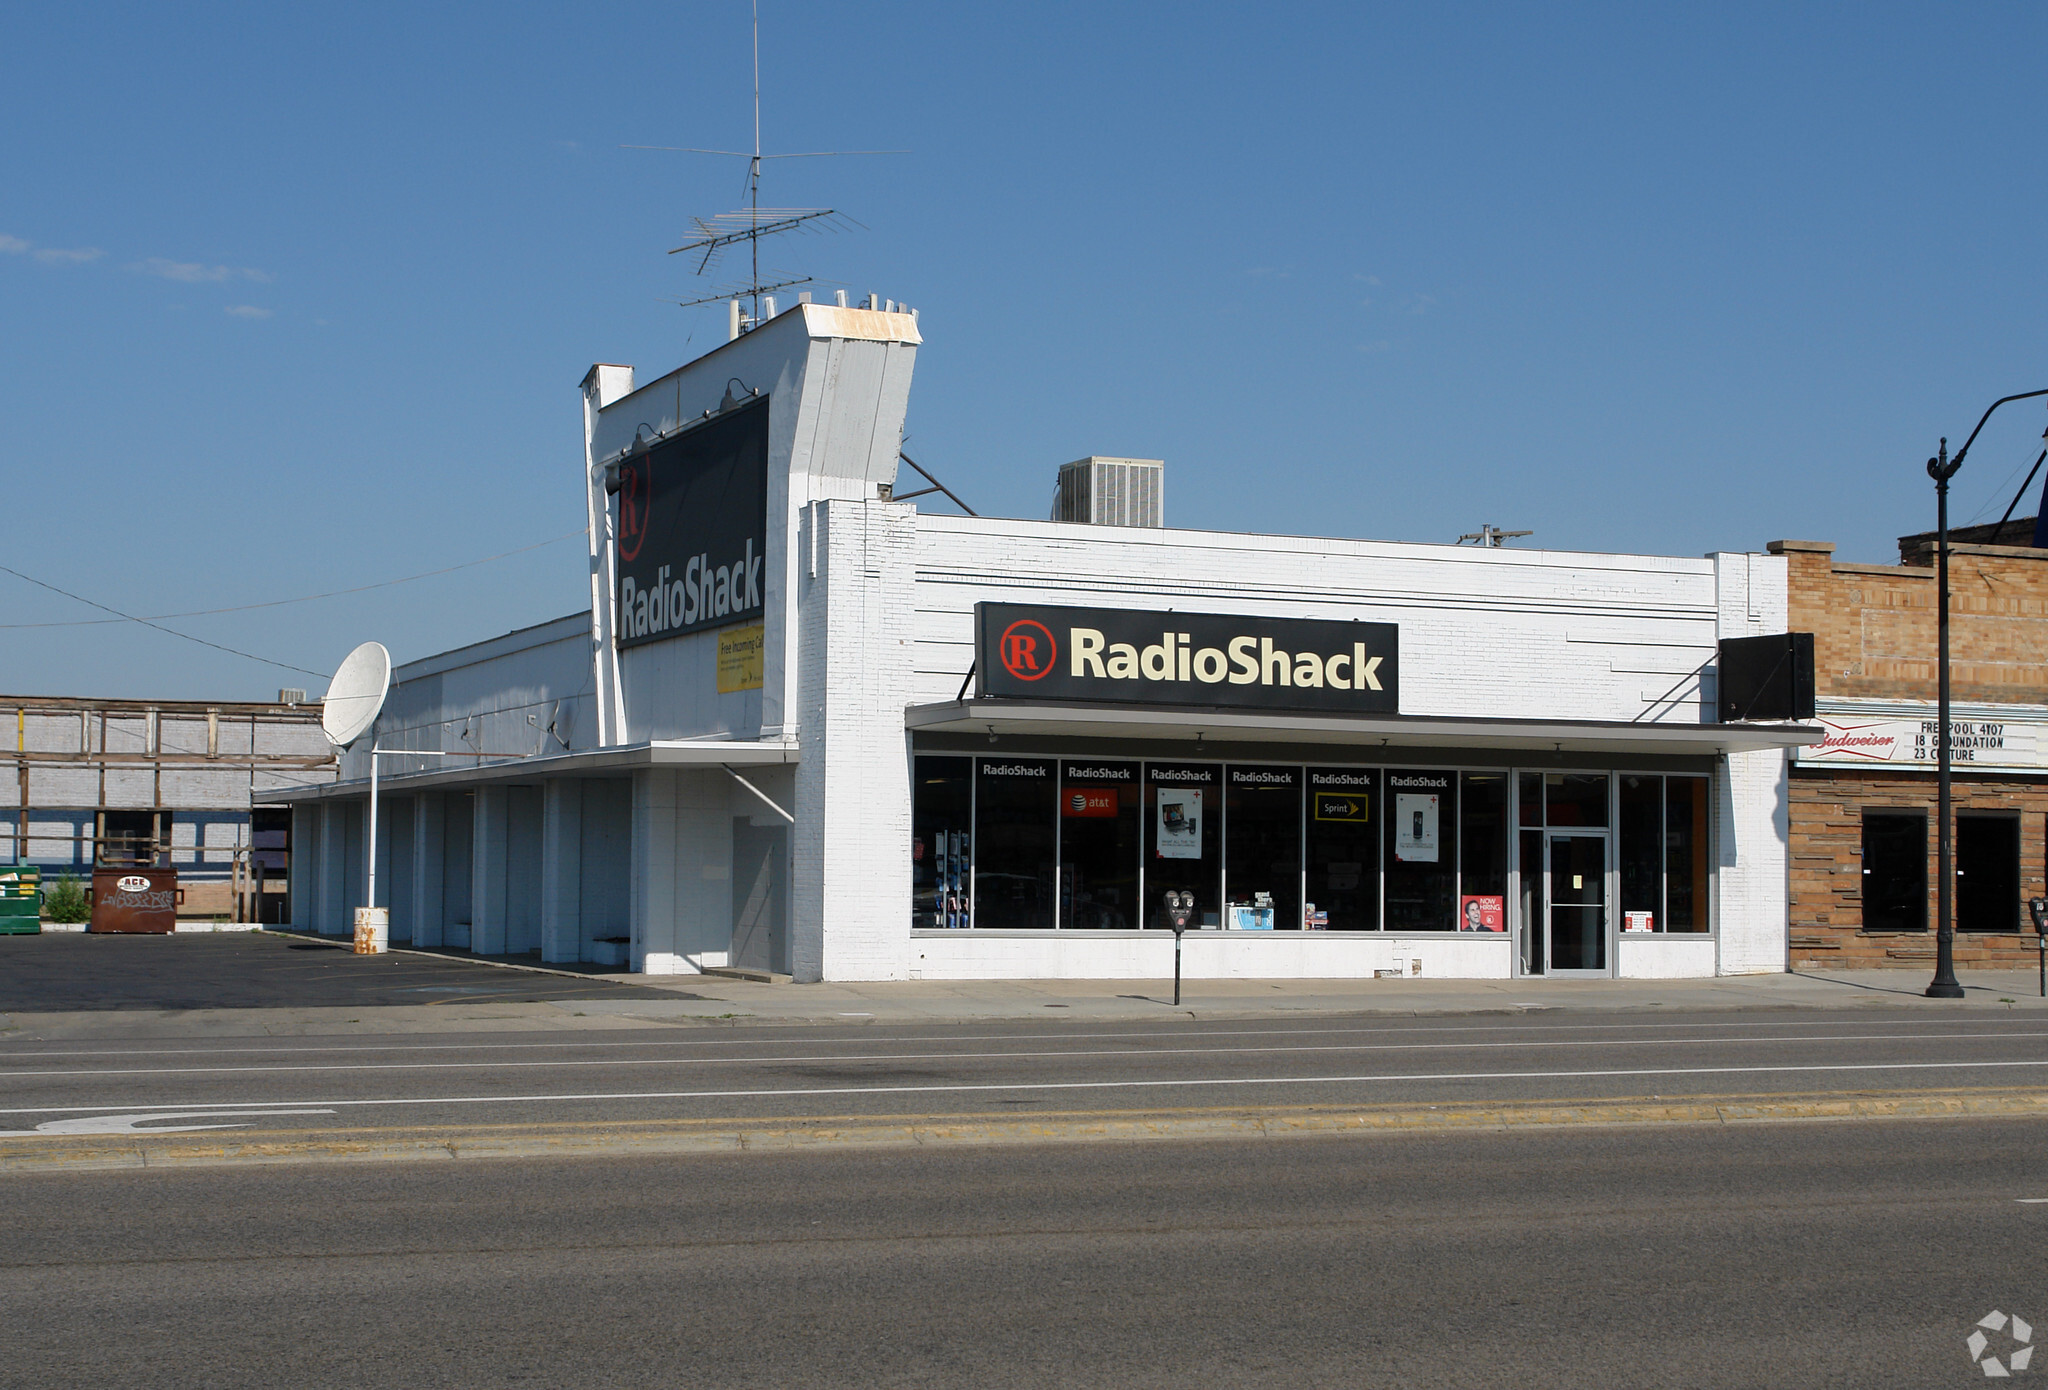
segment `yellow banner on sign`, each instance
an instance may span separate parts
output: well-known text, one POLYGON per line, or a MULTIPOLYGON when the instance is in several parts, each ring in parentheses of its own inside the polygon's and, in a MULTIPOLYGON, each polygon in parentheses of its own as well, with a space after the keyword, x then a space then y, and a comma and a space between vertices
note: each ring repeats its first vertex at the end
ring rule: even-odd
POLYGON ((718 633, 717 677, 717 692, 732 693, 761 689, 763 685, 764 624, 723 629, 718 633))

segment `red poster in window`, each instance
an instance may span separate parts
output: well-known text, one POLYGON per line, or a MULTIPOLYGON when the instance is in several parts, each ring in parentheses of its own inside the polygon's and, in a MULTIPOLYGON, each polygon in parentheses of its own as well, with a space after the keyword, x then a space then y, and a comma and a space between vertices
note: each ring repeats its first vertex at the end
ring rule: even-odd
POLYGON ((1087 788, 1067 787, 1062 794, 1062 815, 1069 817, 1098 818, 1113 818, 1118 814, 1119 792, 1112 788, 1087 788))
POLYGON ((1458 930, 1470 932, 1503 932, 1505 928, 1505 898, 1498 895, 1468 895, 1461 898, 1461 909, 1458 930))

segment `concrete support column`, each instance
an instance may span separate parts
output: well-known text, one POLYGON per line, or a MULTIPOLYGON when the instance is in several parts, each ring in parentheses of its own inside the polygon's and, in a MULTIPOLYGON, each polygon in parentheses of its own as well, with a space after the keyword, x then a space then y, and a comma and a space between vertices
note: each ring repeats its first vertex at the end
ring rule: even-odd
POLYGON ((346 908, 348 855, 347 851, 348 803, 339 801, 321 802, 321 869, 319 881, 320 906, 316 914, 316 929, 323 934, 344 935, 353 932, 346 908))
POLYGON ((412 849, 411 909, 415 947, 438 947, 443 944, 445 923, 443 885, 445 820, 443 795, 439 793, 422 793, 415 798, 412 849))
POLYGON ((634 971, 647 971, 651 959, 658 974, 672 972, 675 956, 676 888, 676 773, 666 769, 646 769, 633 772, 630 918, 631 922, 630 964, 634 971))
POLYGON ((542 959, 549 963, 577 962, 581 957, 581 894, 582 782, 574 778, 554 778, 544 784, 540 906, 542 959))
POLYGON ((798 593, 800 760, 796 769, 791 892, 791 972, 800 981, 906 978, 910 959, 910 779, 904 711, 913 696, 915 510, 908 503, 812 502, 803 512, 798 593))
POLYGON ((1716 871, 1710 908, 1718 929, 1720 974, 1781 972, 1789 967, 1789 755, 1779 750, 1727 754, 1724 774, 1715 779, 1716 871))
POLYGON ((503 955, 507 948, 507 890, 508 808, 506 787, 488 785, 477 788, 474 798, 472 868, 472 926, 469 949, 478 955, 503 955))

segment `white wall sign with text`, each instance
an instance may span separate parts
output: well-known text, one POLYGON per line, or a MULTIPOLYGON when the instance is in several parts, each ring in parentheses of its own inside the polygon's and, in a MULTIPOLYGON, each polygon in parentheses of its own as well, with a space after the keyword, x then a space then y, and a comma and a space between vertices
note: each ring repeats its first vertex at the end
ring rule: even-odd
MULTIPOLYGON (((1800 765, 1882 765, 1920 769, 1936 766, 1939 723, 1934 717, 1902 719, 1829 713, 1816 720, 1828 732, 1824 741, 1799 748, 1796 759, 1800 765)), ((2048 770, 2048 746, 2039 723, 1955 717, 1951 719, 1951 759, 1957 769, 1988 768, 2034 771, 2048 770)))

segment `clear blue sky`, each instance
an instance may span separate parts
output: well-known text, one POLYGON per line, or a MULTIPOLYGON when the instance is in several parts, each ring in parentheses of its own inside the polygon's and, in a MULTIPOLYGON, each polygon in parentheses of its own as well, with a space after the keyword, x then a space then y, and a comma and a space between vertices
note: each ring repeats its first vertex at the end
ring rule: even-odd
MULTIPOLYGON (((1531 545, 1696 554, 1788 536, 1837 540, 1845 558, 1892 559, 1891 537, 1933 525, 1924 459, 2002 393, 2048 386, 2047 10, 2037 5, 1677 6, 763 3, 764 136, 770 150, 905 147, 911 155, 773 163, 765 202, 842 208, 869 230, 792 244, 773 261, 919 306, 926 338, 912 399, 909 450, 986 513, 1043 517, 1057 464, 1090 452, 1165 457, 1173 524, 1444 542, 1485 522, 1537 531, 1531 545)), ((664 304, 696 289, 671 247, 691 216, 740 204, 738 162, 617 149, 623 143, 744 146, 749 140, 746 0, 650 5, 16 6, 0 54, 0 451, 6 566, 133 613, 187 613, 371 584, 544 541, 581 527, 579 377, 598 359, 660 374, 719 341, 723 312, 664 304)), ((404 660, 575 609, 584 561, 572 540, 395 589, 168 625, 319 673, 373 635, 404 660)), ((0 691, 242 699, 324 683, 124 624, 0 629, 0 691)), ((1993 422, 1957 483, 1955 520, 1998 514, 2048 419, 2031 404, 1993 422)), ((0 623, 63 623, 95 612, 0 573, 0 623)))

